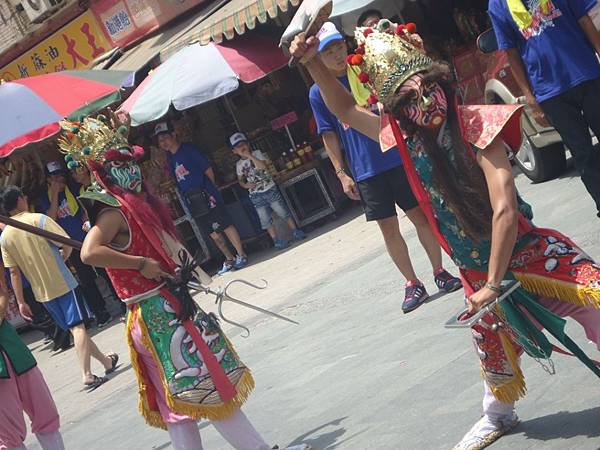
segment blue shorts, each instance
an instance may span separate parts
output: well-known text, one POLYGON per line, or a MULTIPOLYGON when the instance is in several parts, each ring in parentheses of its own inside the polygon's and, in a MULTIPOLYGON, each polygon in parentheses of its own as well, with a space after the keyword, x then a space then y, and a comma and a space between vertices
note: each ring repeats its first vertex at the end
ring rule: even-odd
POLYGON ((250 194, 250 198, 258 214, 262 229, 265 230, 273 225, 272 213, 277 214, 282 220, 286 221, 290 216, 290 212, 278 188, 275 186, 264 192, 250 194))
POLYGON ((84 312, 81 308, 85 308, 88 317, 91 317, 92 315, 84 299, 78 299, 75 289, 61 296, 49 301, 43 303, 49 313, 59 327, 65 331, 84 322, 84 312))

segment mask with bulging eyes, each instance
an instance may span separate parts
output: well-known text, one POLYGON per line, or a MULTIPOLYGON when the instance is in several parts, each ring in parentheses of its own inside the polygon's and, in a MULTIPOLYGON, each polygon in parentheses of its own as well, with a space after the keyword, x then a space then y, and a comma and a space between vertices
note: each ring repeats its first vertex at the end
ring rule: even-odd
POLYGON ((133 160, 128 160, 122 161, 120 160, 108 161, 105 166, 113 182, 114 183, 122 188, 135 193, 140 193, 142 188, 142 176, 140 166, 133 160))
POLYGON ((408 103, 404 106, 402 110, 406 118, 420 127, 434 129, 439 128, 445 120, 447 115, 447 100, 444 92, 441 86, 437 83, 431 83, 426 85, 423 81, 423 76, 419 74, 408 79, 400 88, 399 93, 404 94, 408 96, 408 103))

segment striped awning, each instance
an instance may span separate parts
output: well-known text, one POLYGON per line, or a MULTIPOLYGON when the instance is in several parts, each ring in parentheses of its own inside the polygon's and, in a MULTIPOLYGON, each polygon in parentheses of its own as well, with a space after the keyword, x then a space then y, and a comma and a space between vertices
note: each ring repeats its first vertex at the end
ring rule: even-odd
POLYGON ((220 44, 224 39, 231 40, 236 34, 241 35, 245 33, 247 29, 255 29, 257 19, 263 25, 269 18, 273 19, 277 17, 280 11, 286 12, 291 4, 294 8, 300 4, 302 0, 232 0, 221 8, 193 29, 188 31, 185 37, 166 49, 168 54, 174 53, 180 48, 191 43, 198 42, 204 45, 211 41, 220 44))

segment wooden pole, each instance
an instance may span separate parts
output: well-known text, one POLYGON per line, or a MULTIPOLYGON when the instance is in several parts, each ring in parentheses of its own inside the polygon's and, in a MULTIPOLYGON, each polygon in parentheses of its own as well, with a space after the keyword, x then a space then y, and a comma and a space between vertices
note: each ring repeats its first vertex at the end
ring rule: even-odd
POLYGON ((13 227, 39 236, 47 239, 73 248, 80 251, 82 247, 82 243, 76 240, 69 238, 63 236, 19 221, 3 215, 0 215, 0 222, 13 227))

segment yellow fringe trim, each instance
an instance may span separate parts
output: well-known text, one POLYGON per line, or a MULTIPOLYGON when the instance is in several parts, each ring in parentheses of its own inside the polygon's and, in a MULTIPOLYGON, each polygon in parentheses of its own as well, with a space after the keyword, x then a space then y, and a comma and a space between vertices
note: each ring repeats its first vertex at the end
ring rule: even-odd
POLYGON ((491 382, 487 379, 482 365, 482 375, 488 382, 488 384, 495 398, 500 401, 506 403, 512 403, 524 397, 526 393, 526 385, 523 373, 522 372, 518 363, 518 356, 512 342, 506 334, 500 331, 499 335, 503 349, 514 373, 514 377, 511 381, 499 386, 493 386, 491 382))
POLYGON ((166 430, 167 428, 159 411, 152 411, 149 406, 147 395, 147 387, 141 375, 141 370, 139 366, 138 355, 133 343, 132 334, 133 327, 139 314, 139 308, 136 306, 133 311, 128 314, 127 327, 127 337, 130 353, 131 365, 135 372, 138 383, 138 410, 148 424, 154 427, 161 428, 166 430))
MULTIPOLYGON (((189 403, 178 399, 170 393, 167 382, 161 370, 161 381, 167 403, 170 409, 179 414, 185 415, 195 420, 207 419, 212 420, 224 420, 228 418, 245 403, 255 386, 255 382, 249 369, 245 368, 240 380, 235 386, 237 395, 227 402, 217 405, 205 405, 189 403)), ((137 307, 132 315, 130 313, 131 321, 128 325, 128 336, 132 353, 132 365, 138 376, 139 394, 139 411, 149 425, 160 428, 167 429, 160 413, 149 410, 147 399, 146 388, 141 379, 141 374, 137 361, 137 356, 130 336, 133 325, 134 315, 137 319, 142 333, 142 343, 152 354, 156 363, 160 366, 160 360, 150 338, 148 330, 137 307)), ((240 360, 229 340, 225 337, 228 345, 235 355, 240 360)))
POLYGON ((513 271, 512 273, 521 284, 524 289, 538 295, 545 297, 553 297, 579 306, 600 308, 600 290, 574 283, 553 279, 540 275, 528 273, 526 274, 513 271))

